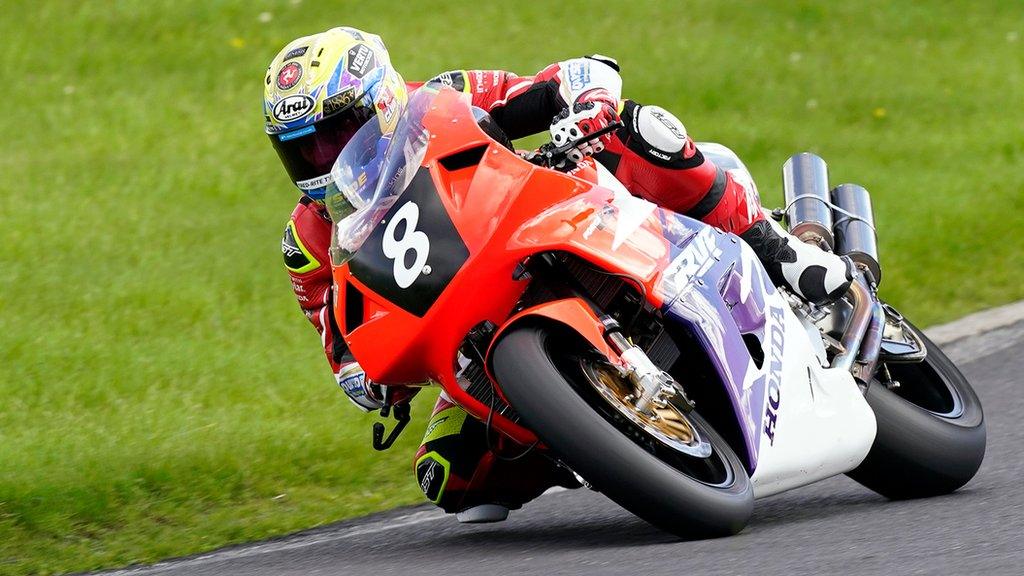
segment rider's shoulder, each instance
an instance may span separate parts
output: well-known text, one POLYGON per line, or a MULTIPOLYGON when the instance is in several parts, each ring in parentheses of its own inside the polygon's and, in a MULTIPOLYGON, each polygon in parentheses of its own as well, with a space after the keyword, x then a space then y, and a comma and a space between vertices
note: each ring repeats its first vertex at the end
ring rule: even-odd
POLYGON ((296 205, 289 218, 289 226, 294 226, 298 234, 304 236, 309 236, 313 235, 318 236, 323 229, 329 229, 331 224, 330 220, 325 208, 313 201, 304 197, 296 205))

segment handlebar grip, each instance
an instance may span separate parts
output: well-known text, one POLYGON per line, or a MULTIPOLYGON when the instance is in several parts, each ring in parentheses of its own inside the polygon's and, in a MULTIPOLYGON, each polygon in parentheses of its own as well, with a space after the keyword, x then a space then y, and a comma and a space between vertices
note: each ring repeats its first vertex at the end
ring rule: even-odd
POLYGON ((568 152, 578 146, 580 142, 592 140, 614 132, 623 126, 622 121, 616 121, 603 128, 587 135, 577 140, 558 146, 553 146, 550 142, 544 145, 539 149, 536 163, 550 167, 559 163, 568 152))

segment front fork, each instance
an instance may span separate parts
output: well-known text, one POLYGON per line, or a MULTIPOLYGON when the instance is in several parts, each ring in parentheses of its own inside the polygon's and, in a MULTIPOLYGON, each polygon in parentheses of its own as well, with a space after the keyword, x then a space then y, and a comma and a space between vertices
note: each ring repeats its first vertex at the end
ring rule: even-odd
POLYGON ((669 374, 654 364, 643 350, 630 342, 626 336, 622 334, 616 321, 606 315, 602 319, 605 329, 605 338, 610 346, 620 357, 625 375, 633 385, 634 393, 631 398, 636 410, 653 417, 655 408, 664 408, 667 404, 667 398, 675 397, 680 400, 679 405, 686 414, 694 408, 693 403, 689 400, 680 384, 673 379, 669 374))
POLYGON ((541 254, 531 259, 523 269, 528 269, 530 274, 546 281, 545 285, 554 291, 562 298, 576 299, 584 303, 601 323, 603 339, 610 351, 619 357, 619 371, 631 382, 634 392, 626 399, 632 402, 635 409, 653 418, 657 418, 655 410, 667 406, 669 398, 675 398, 677 407, 687 414, 694 407, 680 384, 651 360, 643 349, 632 343, 616 321, 587 296, 585 288, 574 279, 559 272, 561 267, 551 254, 541 254))

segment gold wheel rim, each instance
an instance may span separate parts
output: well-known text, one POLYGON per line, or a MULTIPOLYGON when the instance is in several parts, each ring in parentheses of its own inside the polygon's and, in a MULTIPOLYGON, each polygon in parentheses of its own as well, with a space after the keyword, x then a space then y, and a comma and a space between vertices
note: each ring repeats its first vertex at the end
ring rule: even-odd
POLYGON ((630 400, 633 393, 632 384, 618 373, 614 366, 604 363, 595 364, 581 357, 581 367, 589 382, 609 404, 618 412, 656 438, 672 448, 693 456, 706 457, 710 455, 711 449, 710 444, 702 440, 686 416, 671 402, 655 407, 652 415, 636 410, 630 400))

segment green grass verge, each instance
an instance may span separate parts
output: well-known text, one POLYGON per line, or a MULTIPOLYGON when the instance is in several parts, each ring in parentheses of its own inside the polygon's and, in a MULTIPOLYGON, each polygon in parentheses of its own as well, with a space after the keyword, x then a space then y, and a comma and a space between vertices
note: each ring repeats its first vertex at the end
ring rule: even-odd
MULTIPOLYGON (((0 25, 5 101, 0 142, 0 488, 0 574, 44 573, 126 565, 280 534, 419 499, 410 468, 417 432, 409 431, 395 449, 381 456, 368 449, 370 418, 356 413, 333 387, 315 335, 298 312, 279 258, 278 239, 296 196, 261 130, 260 95, 264 66, 292 37, 344 23, 378 32, 389 42, 394 60, 411 80, 459 67, 504 68, 529 74, 556 59, 597 51, 620 58, 628 96, 675 110, 697 138, 728 143, 746 160, 770 205, 779 203, 780 164, 794 151, 813 149, 829 161, 834 181, 860 181, 874 194, 888 298, 924 325, 1024 296, 1024 169, 1024 58, 1024 6, 1013 2, 745 2, 635 2, 630 4, 469 2, 409 3, 391 12, 374 2, 46 2, 6 0, 0 25)), ((413 410, 420 423, 430 407, 422 398, 413 410)))

